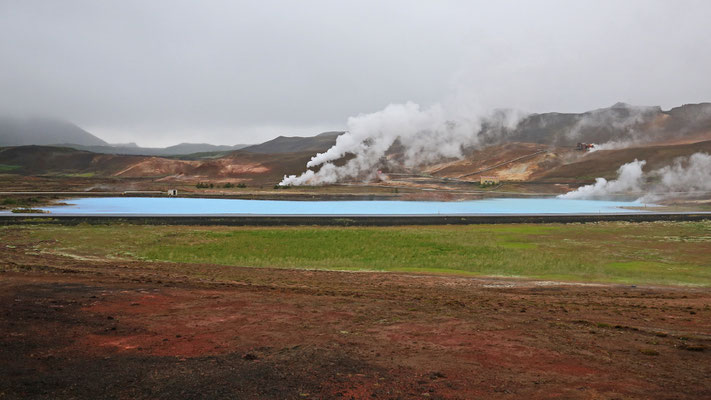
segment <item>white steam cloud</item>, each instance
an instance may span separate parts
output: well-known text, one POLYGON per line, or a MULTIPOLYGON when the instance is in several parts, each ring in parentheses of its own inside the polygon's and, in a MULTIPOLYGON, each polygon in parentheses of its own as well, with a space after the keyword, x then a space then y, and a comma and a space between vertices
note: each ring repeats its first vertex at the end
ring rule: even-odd
POLYGON ((652 199, 660 196, 664 196, 665 192, 670 193, 694 193, 711 191, 711 155, 704 153, 696 153, 687 158, 679 158, 671 165, 656 170, 653 174, 660 179, 656 189, 650 195, 652 199))
POLYGON ((644 179, 644 174, 642 169, 647 162, 643 160, 639 161, 635 159, 634 161, 623 165, 617 171, 618 175, 617 179, 608 181, 604 178, 597 178, 595 184, 583 186, 574 191, 558 196, 559 198, 570 199, 599 199, 607 197, 611 194, 617 194, 629 192, 639 192, 644 179))
POLYGON ((711 191, 711 155, 704 153, 696 153, 688 157, 681 157, 674 160, 673 164, 646 173, 642 170, 647 161, 635 161, 622 165, 618 170, 618 179, 608 181, 603 178, 597 178, 595 184, 583 186, 574 191, 558 196, 565 199, 601 199, 613 197, 619 195, 631 195, 638 196, 643 195, 636 200, 647 202, 655 201, 674 196, 689 196, 707 193, 711 191))
POLYGON ((601 144, 593 144, 593 147, 583 154, 588 154, 592 153, 596 151, 605 150, 613 150, 626 148, 636 144, 636 142, 630 141, 611 141, 601 144))
MULTIPOLYGON (((309 169, 300 175, 285 176, 280 185, 315 185, 333 183, 351 178, 372 179, 377 172, 377 167, 383 163, 386 152, 397 142, 403 147, 402 163, 406 168, 448 157, 462 157, 462 148, 478 144, 483 119, 473 112, 464 110, 460 107, 446 108, 439 104, 424 108, 412 102, 403 104, 392 104, 380 111, 349 118, 347 132, 338 137, 335 145, 325 152, 317 154, 307 164, 307 168, 321 167, 316 171, 309 169), (352 156, 345 164, 338 166, 333 163, 348 155, 352 156)), ((499 111, 486 123, 509 127, 515 126, 521 116, 519 112, 499 111)))

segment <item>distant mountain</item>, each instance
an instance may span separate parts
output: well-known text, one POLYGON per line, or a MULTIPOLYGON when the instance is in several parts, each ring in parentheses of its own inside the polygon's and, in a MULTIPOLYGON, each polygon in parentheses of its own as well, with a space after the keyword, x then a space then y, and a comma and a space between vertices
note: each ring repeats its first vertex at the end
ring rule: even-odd
POLYGON ((289 137, 281 136, 261 144, 244 147, 242 151, 254 153, 269 154, 284 153, 307 152, 311 152, 315 154, 319 152, 324 152, 334 145, 338 136, 345 132, 333 131, 331 132, 325 132, 312 137, 289 137))
POLYGON ((73 148, 79 150, 90 151, 96 153, 111 154, 134 155, 161 156, 170 156, 187 155, 197 153, 222 153, 226 154, 232 151, 241 149, 250 145, 236 145, 232 146, 222 145, 214 145, 202 143, 183 143, 176 145, 163 148, 152 148, 138 147, 135 143, 101 146, 84 146, 71 143, 61 143, 60 146, 73 148))
POLYGON ((128 142, 130 143, 111 143, 110 146, 118 148, 136 148, 140 147, 137 143, 133 142, 128 142))
POLYGON ((32 118, 0 117, 0 147, 5 146, 48 145, 67 147, 96 153, 134 155, 171 156, 199 153, 226 153, 244 148, 249 145, 213 145, 205 143, 184 143, 164 148, 143 148, 134 143, 110 144, 88 132, 76 125, 63 120, 48 118, 32 118))
POLYGON ((46 118, 30 118, 0 117, 0 146, 39 145, 47 145, 61 143, 71 143, 83 146, 108 146, 108 143, 77 126, 69 122, 56 119, 46 118))
POLYGON ((169 154, 189 154, 207 152, 224 152, 242 149, 249 146, 249 145, 240 144, 231 146, 225 145, 213 145, 205 143, 182 143, 177 145, 166 147, 164 150, 169 154))

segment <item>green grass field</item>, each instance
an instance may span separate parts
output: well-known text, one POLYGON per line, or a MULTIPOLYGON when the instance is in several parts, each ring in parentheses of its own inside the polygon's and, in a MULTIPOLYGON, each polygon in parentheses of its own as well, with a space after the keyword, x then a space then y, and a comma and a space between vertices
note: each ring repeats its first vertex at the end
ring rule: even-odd
POLYGON ((21 166, 15 165, 0 164, 0 172, 6 172, 13 171, 17 169, 21 168, 21 166))
POLYGON ((64 227, 60 226, 21 226, 0 228, 0 238, 5 237, 4 242, 43 242, 38 245, 42 250, 86 256, 132 258, 147 260, 261 267, 395 271, 492 276, 510 276, 557 280, 652 284, 711 285, 711 221, 693 223, 628 223, 620 222, 585 224, 507 225, 342 228, 328 227, 193 227, 117 225, 64 227))

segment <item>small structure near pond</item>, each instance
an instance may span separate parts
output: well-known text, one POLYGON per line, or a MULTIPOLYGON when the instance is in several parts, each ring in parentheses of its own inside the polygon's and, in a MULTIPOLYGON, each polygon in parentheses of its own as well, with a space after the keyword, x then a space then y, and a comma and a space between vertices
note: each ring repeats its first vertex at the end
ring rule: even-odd
POLYGON ((595 147, 595 145, 590 143, 577 143, 577 145, 576 149, 579 151, 583 151, 585 152, 593 150, 595 147))
POLYGON ((487 176, 481 176, 480 179, 480 185, 483 186, 487 186, 498 185, 500 182, 499 178, 495 177, 487 176))

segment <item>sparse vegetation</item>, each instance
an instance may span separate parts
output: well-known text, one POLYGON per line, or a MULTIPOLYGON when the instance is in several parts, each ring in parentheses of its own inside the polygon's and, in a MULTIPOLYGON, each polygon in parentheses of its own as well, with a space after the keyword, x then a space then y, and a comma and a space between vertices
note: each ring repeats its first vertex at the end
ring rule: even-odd
POLYGON ((14 165, 0 164, 0 172, 7 172, 16 170, 18 169, 22 167, 18 165, 14 165))
POLYGON ((91 178, 96 176, 96 173, 94 172, 85 172, 81 173, 71 173, 65 174, 63 175, 67 177, 78 178, 91 178))
POLYGON ((40 201, 34 197, 9 197, 7 198, 3 198, 0 202, 0 206, 29 206, 37 203, 40 201))
POLYGON ((45 213, 47 212, 41 209, 31 208, 26 207, 22 207, 20 208, 16 208, 11 210, 12 213, 45 213))
POLYGON ((238 183, 236 186, 234 183, 228 182, 223 185, 223 188, 229 189, 232 188, 246 188, 246 185, 243 183, 238 183))

